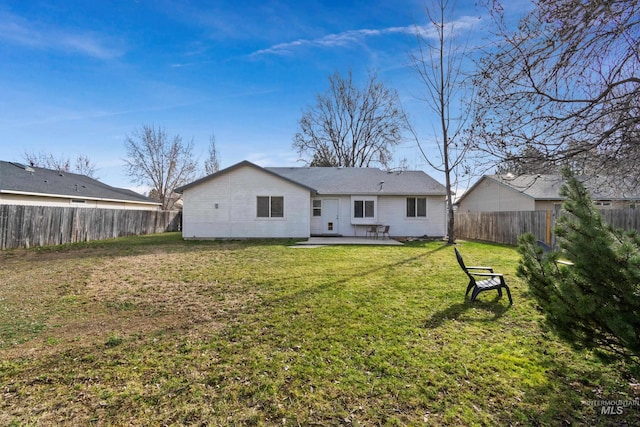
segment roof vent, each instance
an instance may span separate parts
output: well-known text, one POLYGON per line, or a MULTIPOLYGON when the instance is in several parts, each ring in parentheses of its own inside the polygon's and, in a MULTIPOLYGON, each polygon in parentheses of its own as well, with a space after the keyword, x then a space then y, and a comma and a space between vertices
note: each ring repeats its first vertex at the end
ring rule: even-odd
POLYGON ((20 163, 14 162, 9 162, 12 164, 17 167, 22 169, 28 172, 35 172, 35 170, 31 167, 20 163))

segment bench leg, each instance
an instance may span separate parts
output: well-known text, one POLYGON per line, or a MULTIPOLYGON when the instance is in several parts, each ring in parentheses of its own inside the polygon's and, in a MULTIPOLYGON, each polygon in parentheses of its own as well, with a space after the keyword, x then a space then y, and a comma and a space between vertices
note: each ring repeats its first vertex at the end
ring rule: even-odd
POLYGON ((474 286, 472 282, 471 281, 468 285, 465 295, 465 299, 466 298, 473 287, 474 286))
POLYGON ((512 298, 509 287, 507 286, 505 286, 505 289, 507 293, 509 300, 510 304, 512 305, 513 303, 512 298))

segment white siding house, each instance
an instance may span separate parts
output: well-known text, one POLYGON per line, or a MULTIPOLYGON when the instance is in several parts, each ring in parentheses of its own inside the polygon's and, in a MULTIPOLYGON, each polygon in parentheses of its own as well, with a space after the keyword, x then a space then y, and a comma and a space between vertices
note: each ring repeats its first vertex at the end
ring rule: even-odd
POLYGON ((368 228, 375 225, 390 225, 390 234, 397 237, 420 236, 442 236, 446 233, 445 188, 422 171, 388 172, 372 168, 264 168, 245 161, 177 189, 183 194, 183 238, 253 238, 274 237, 305 238, 314 235, 365 236, 368 228))

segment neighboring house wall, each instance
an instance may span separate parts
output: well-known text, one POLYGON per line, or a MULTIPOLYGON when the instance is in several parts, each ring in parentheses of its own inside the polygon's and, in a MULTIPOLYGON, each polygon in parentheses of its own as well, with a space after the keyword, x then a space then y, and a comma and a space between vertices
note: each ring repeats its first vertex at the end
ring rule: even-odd
POLYGON ((37 206, 66 207, 91 208, 117 209, 134 210, 158 210, 161 208, 156 204, 148 204, 125 201, 109 201, 105 200, 75 199, 67 197, 52 197, 35 195, 5 194, 0 194, 0 205, 14 205, 37 206))
MULTIPOLYGON (((550 211, 562 204, 561 190, 565 180, 561 175, 545 174, 512 176, 506 175, 498 175, 484 176, 465 193, 458 201, 458 213, 476 212, 533 211, 550 211)), ((579 178, 591 194, 596 207, 600 209, 613 209, 634 208, 640 199, 638 188, 631 183, 611 177, 602 176, 586 177, 579 178), (614 181, 620 185, 611 185, 614 181)))
MULTIPOLYGON (((632 205, 634 205, 634 201, 608 200, 594 200, 595 206, 599 209, 621 209, 628 208, 632 205)), ((558 206, 562 204, 562 200, 536 200, 535 205, 535 210, 554 210, 558 206)))
POLYGON ((546 211, 548 210, 552 211, 555 209, 556 205, 561 205, 563 201, 559 200, 536 200, 534 210, 542 211, 546 211))
POLYGON ((594 203, 598 209, 620 209, 635 208, 638 204, 636 200, 627 200, 629 201, 621 200, 594 200, 594 203))
POLYGON ((475 188, 460 201, 457 211, 462 213, 469 212, 498 211, 527 211, 536 209, 535 200, 530 197, 494 181, 487 179, 483 179, 475 188))
POLYGON ((183 227, 183 237, 212 238, 266 238, 309 237, 311 210, 309 190, 252 167, 244 166, 184 190, 183 227), (258 218, 257 213, 257 200, 258 196, 267 197, 284 197, 284 218, 258 218))

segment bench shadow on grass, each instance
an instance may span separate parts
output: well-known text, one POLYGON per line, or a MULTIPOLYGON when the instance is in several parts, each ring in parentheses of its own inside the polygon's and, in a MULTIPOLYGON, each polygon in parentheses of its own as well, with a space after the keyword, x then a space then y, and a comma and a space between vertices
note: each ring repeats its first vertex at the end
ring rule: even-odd
POLYGON ((473 302, 465 298, 463 302, 457 303, 433 314, 430 318, 425 321, 424 326, 428 328, 435 328, 440 326, 447 321, 452 320, 486 323, 487 322, 492 322, 500 318, 510 309, 510 305, 505 305, 504 300, 506 298, 503 294, 502 298, 496 295, 495 299, 489 300, 486 299, 473 302), (468 312, 475 308, 473 317, 467 315, 468 312))

